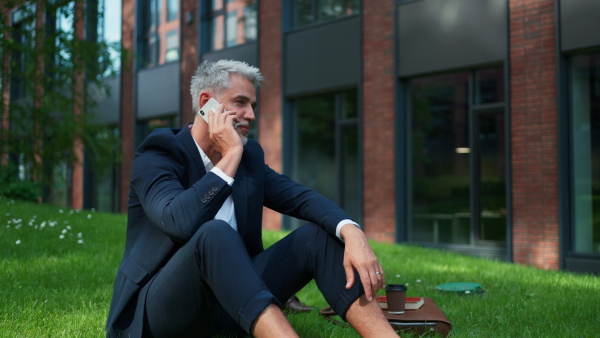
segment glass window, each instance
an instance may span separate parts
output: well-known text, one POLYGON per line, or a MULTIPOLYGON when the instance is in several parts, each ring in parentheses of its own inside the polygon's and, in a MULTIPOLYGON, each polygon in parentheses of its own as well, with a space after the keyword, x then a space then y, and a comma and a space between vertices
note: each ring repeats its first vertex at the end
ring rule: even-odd
MULTIPOLYGON (((292 178, 298 182, 317 191, 332 200, 345 209, 352 218, 360 222, 361 213, 359 176, 360 174, 357 108, 358 104, 356 89, 344 92, 325 94, 298 99, 294 103, 293 126, 293 139, 292 178)), ((292 227, 297 227, 303 223, 295 221, 292 227)))
POLYGON ((414 79, 411 84, 411 93, 413 124, 412 130, 413 184, 413 240, 421 242, 444 242, 469 243, 470 201, 470 187, 468 111, 468 73, 458 73, 456 74, 414 79))
POLYGON ((154 129, 161 128, 176 128, 178 125, 178 119, 177 115, 172 115, 170 116, 158 117, 153 119, 143 120, 138 122, 138 129, 136 133, 137 142, 138 146, 147 136, 151 134, 154 129))
POLYGON ((142 18, 139 20, 141 24, 139 36, 140 57, 141 67, 146 68, 162 64, 179 60, 179 25, 180 21, 179 8, 179 2, 176 0, 150 0, 140 2, 142 7, 141 12, 142 18), (163 16, 163 7, 165 7, 163 16))
POLYGON ((104 76, 109 76, 112 74, 120 72, 121 65, 120 61, 120 52, 122 17, 122 0, 105 0, 99 2, 100 21, 98 23, 98 39, 108 45, 108 53, 109 53, 107 62, 99 61, 102 63, 110 64, 110 66, 105 68, 104 76))
POLYGON ((179 37, 178 30, 173 30, 166 33, 166 43, 165 62, 171 62, 179 60, 179 37))
POLYGON ((225 32, 226 34, 226 46, 229 47, 235 46, 237 43, 237 23, 238 19, 237 15, 237 11, 233 10, 234 11, 230 11, 227 13, 226 26, 227 24, 225 32))
POLYGON ((294 0, 292 3, 292 11, 293 15, 292 20, 292 24, 294 28, 302 27, 311 24, 325 21, 336 18, 359 13, 359 0, 294 0))
POLYGON ((474 84, 475 104, 486 104, 504 102, 504 93, 503 68, 492 68, 475 71, 474 74, 475 80, 474 84))
POLYGON ((581 55, 572 57, 570 61, 570 77, 569 90, 570 94, 571 164, 572 226, 572 251, 579 253, 600 253, 600 53, 581 55))
POLYGON ((256 40, 257 34, 257 19, 256 0, 228 0, 224 3, 223 0, 211 0, 210 11, 209 17, 211 30, 209 36, 210 41, 209 45, 209 49, 213 51, 242 44, 256 40))
POLYGON ((141 2, 142 10, 142 15, 141 22, 142 26, 140 40, 141 38, 142 61, 141 67, 149 67, 157 65, 159 62, 160 48, 160 38, 159 33, 161 0, 150 0, 141 2))
POLYGON ((487 106, 482 103, 500 103, 504 101, 504 82, 503 67, 483 70, 417 78, 410 81, 410 107, 412 119, 411 133, 412 147, 412 180, 412 215, 411 240, 417 242, 455 244, 481 244, 506 241, 506 202, 504 109, 502 105, 487 106), (473 100, 468 100, 471 77, 475 94, 473 100))
POLYGON ((179 10, 179 1, 177 0, 167 0, 167 22, 172 21, 178 18, 179 10))
MULTIPOLYGON (((119 212, 119 207, 118 203, 119 199, 119 163, 114 160, 118 157, 113 153, 113 160, 108 163, 102 163, 102 167, 93 166, 91 161, 87 157, 86 168, 89 171, 86 173, 87 177, 86 187, 89 191, 85 208, 93 208, 97 211, 112 212, 119 212)), ((112 142, 119 138, 119 130, 117 125, 109 125, 102 127, 95 136, 98 140, 106 140, 106 142, 112 142)))
POLYGON ((10 93, 12 101, 32 94, 33 84, 29 81, 24 80, 31 77, 30 73, 34 71, 31 67, 27 67, 33 54, 35 38, 35 15, 36 8, 35 4, 30 3, 12 12, 12 20, 13 24, 12 39, 15 43, 12 55, 12 63, 10 75, 10 93))
POLYGON ((244 22, 244 37, 246 41, 253 41, 257 39, 257 12, 256 3, 253 3, 244 8, 243 24, 244 22))

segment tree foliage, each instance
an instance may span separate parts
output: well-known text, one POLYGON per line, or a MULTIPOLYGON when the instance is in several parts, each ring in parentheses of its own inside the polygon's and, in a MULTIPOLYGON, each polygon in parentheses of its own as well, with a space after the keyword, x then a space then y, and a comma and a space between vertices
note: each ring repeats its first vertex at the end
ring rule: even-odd
POLYGON ((26 2, 12 11, 12 22, 5 20, 0 23, 0 59, 4 63, 1 82, 4 87, 10 85, 10 96, 0 98, 0 111, 10 122, 10 128, 2 130, 2 146, 0 156, 8 156, 19 165, 21 176, 40 183, 47 188, 51 186, 54 167, 68 166, 79 160, 75 145, 82 144, 95 170, 102 171, 118 159, 118 136, 105 131, 103 126, 94 122, 94 112, 97 107, 96 97, 99 91, 109 95, 104 79, 115 75, 115 65, 121 64, 119 46, 105 42, 97 32, 98 23, 102 22, 104 14, 96 1, 86 1, 85 7, 75 5, 82 0, 70 1, 44 1, 26 2), (81 19, 85 34, 76 34, 76 28, 81 19), (39 24, 40 18, 44 24, 39 24))

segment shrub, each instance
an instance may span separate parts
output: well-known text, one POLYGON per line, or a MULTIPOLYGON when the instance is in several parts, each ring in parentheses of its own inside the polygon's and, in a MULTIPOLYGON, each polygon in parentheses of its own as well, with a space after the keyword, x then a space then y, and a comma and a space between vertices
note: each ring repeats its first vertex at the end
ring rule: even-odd
POLYGON ((10 198, 36 202, 40 196, 40 188, 38 183, 27 179, 21 180, 18 176, 18 172, 17 167, 12 164, 0 167, 0 195, 10 198))

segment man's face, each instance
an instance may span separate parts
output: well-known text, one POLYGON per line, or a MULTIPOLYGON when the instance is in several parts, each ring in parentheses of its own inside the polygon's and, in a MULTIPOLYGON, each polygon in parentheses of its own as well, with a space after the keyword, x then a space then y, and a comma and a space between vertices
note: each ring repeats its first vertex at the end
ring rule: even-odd
POLYGON ((230 111, 234 111, 239 121, 234 126, 239 135, 244 145, 247 143, 247 136, 250 130, 251 125, 255 118, 254 111, 256 104, 256 91, 251 81, 240 75, 234 73, 230 75, 231 88, 220 97, 219 100, 223 105, 225 110, 230 111))

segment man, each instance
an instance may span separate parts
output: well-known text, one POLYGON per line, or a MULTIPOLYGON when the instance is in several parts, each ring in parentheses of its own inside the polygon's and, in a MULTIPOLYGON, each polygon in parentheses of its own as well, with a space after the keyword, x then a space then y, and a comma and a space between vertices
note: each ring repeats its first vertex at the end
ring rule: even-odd
POLYGON ((257 142, 247 139, 256 106, 256 92, 263 78, 259 70, 242 62, 221 60, 215 63, 206 62, 201 65, 192 79, 191 90, 195 113, 212 97, 221 103, 216 110, 208 112, 208 123, 197 113, 194 123, 184 129, 156 129, 136 150, 131 176, 126 247, 116 280, 107 325, 107 336, 187 337, 192 336, 208 336, 223 331, 251 334, 258 337, 297 337, 279 306, 313 279, 329 304, 364 337, 397 337, 373 298, 385 282, 382 268, 361 229, 336 205, 321 195, 294 182, 265 165, 263 151, 257 142), (263 206, 311 222, 301 227, 267 249, 263 249, 261 234, 263 206))

